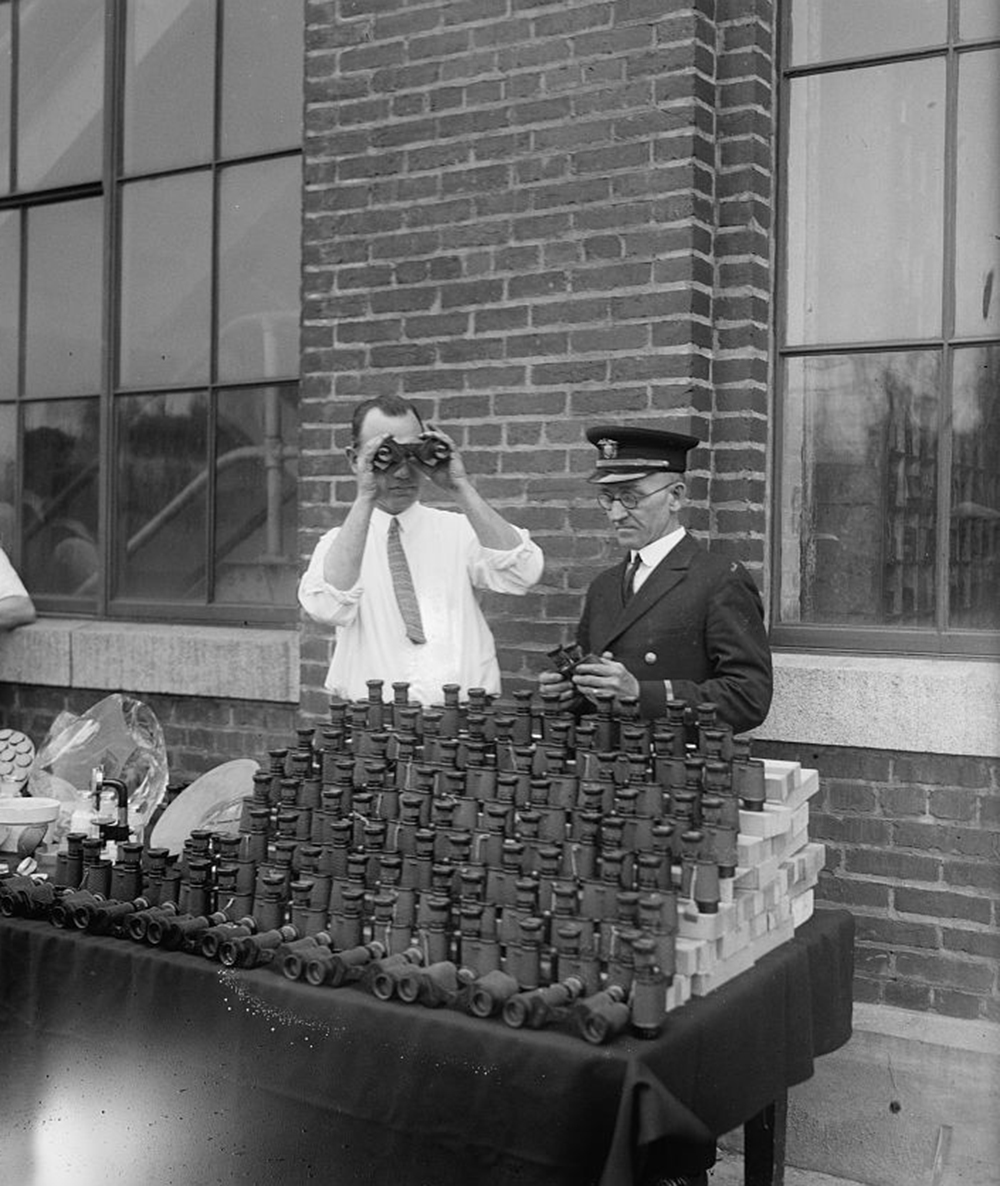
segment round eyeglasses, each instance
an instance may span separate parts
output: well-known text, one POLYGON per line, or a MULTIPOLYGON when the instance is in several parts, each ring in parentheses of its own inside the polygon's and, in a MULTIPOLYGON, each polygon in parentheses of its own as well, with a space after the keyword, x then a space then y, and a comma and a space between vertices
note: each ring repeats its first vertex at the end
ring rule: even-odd
POLYGON ((614 502, 618 502, 624 510, 629 511, 635 509, 640 502, 654 494, 678 485, 676 482, 671 482, 640 494, 632 490, 628 490, 617 493, 601 490, 597 495, 597 501, 604 510, 610 510, 614 502))

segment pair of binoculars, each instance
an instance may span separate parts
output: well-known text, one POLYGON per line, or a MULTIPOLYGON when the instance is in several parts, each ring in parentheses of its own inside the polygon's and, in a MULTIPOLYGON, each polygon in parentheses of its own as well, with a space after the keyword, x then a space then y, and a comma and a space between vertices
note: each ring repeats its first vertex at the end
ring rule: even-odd
POLYGON ((554 649, 547 652, 548 657, 560 675, 565 679, 569 680, 583 662, 597 661, 597 657, 589 653, 585 653, 583 649, 579 644, 574 643, 568 646, 561 645, 554 649))
POLYGON ((372 468, 379 472, 394 469, 406 461, 413 460, 426 468, 434 468, 447 463, 451 456, 451 447, 446 441, 431 435, 424 435, 413 442, 400 442, 392 437, 387 438, 376 450, 372 459, 372 468))

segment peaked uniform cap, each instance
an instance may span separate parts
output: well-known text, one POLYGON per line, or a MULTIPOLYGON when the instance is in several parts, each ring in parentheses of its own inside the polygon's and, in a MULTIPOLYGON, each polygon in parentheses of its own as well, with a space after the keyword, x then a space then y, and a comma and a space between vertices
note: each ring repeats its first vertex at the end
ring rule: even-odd
POLYGON ((646 473, 661 472, 685 473, 688 452, 700 443, 698 438, 686 434, 640 427, 603 425, 587 429, 586 437, 597 449, 596 469, 588 480, 592 482, 605 483, 628 481, 646 473))

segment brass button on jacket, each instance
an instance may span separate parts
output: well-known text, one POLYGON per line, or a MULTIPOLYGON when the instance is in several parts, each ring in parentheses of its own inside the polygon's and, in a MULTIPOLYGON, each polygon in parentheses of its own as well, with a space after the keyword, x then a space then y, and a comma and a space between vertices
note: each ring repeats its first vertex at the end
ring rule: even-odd
POLYGON ((644 656, 644 660, 647 665, 651 665, 657 662, 658 657, 655 652, 649 651, 644 656))

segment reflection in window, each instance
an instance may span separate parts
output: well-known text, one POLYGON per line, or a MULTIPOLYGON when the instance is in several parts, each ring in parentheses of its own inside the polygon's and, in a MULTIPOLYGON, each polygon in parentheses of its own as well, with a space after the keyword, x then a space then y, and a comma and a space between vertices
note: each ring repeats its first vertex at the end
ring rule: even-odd
POLYGON ((185 392, 166 395, 123 397, 116 401, 118 449, 117 503, 124 530, 120 543, 117 595, 124 598, 185 601, 205 599, 205 539, 207 496, 208 399, 204 392, 185 392))
POLYGON ((787 340, 789 344, 849 342, 921 337, 942 331, 944 65, 934 59, 791 79, 787 214, 787 340))
POLYGON ((962 349, 954 354, 954 372, 952 426, 951 523, 949 555, 950 626, 969 629, 1000 629, 1000 346, 962 349))
POLYGON ((208 171, 128 184, 123 191, 121 289, 122 293, 121 382, 128 386, 208 380, 211 279, 211 179, 208 171))
MULTIPOLYGON (((0 397, 13 397, 17 392, 19 335, 18 286, 14 283, 0 283, 0 397)), ((0 212, 0 277, 15 277, 19 276, 20 242, 20 216, 13 212, 0 212)))
POLYGON ((302 27, 287 17, 288 0, 223 0, 223 29, 221 145, 223 156, 247 155, 285 148, 298 142, 301 136, 303 65, 302 27))
POLYGON ((26 341, 25 346, 25 392, 42 396, 96 392, 100 386, 101 280, 101 204, 97 199, 37 206, 28 212, 26 341))
POLYGON ((214 4, 209 0, 130 0, 126 25, 123 164, 125 173, 147 172, 203 162, 211 156, 215 42, 214 4))
POLYGON ((996 118, 984 118, 984 113, 1000 113, 1000 50, 965 53, 959 61, 958 149, 956 200, 956 332, 963 335, 997 333, 1000 329, 1000 142, 996 118))
POLYGON ((297 540, 297 414, 294 388, 269 387, 257 390, 230 390, 219 393, 216 462, 216 602, 282 604, 294 595, 298 577, 297 540))
POLYGON ((959 0, 959 34, 961 39, 967 41, 1000 36, 1000 7, 995 0, 959 0))
POLYGON ((102 120, 104 65, 104 0, 20 0, 19 13, 17 180, 19 190, 66 185, 100 179, 102 168, 102 120))
POLYGON ((6 116, 10 109, 11 65, 11 18, 12 6, 4 3, 0 8, 0 195, 9 192, 11 155, 10 150, 10 121, 6 116))
POLYGON ((99 564, 98 537, 99 406, 96 398, 84 400, 64 400, 25 404, 24 413, 22 523, 23 554, 23 580, 32 594, 48 594, 79 598, 91 603, 95 597, 99 564))
POLYGON ((222 381, 294 376, 298 368, 298 323, 300 274, 298 265, 300 168, 299 158, 283 158, 228 169, 222 174, 220 187, 219 274, 219 377, 222 381))
POLYGON ((786 366, 781 506, 782 531, 781 620, 785 622, 881 625, 933 625, 935 610, 936 466, 938 361, 931 351, 893 354, 861 354, 790 359, 786 366))
POLYGON ((16 547, 16 515, 17 495, 16 491, 17 435, 16 431, 17 409, 13 403, 0 403, 0 544, 11 559, 17 562, 16 547))
POLYGON ((938 45, 945 40, 948 0, 790 0, 791 40, 790 65, 801 65, 938 45))

